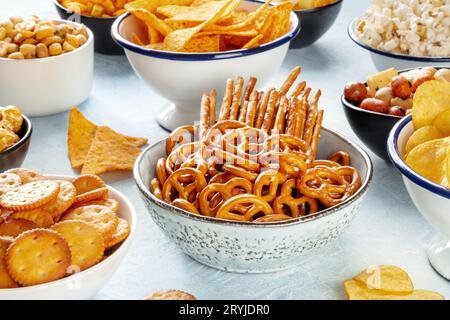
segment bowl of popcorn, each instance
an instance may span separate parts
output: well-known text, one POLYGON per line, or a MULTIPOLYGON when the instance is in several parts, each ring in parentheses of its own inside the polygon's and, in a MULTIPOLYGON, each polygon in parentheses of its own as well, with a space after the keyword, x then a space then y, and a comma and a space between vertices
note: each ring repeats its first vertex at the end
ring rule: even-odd
POLYGON ((372 3, 363 15, 352 22, 348 29, 349 36, 356 44, 369 51, 374 64, 379 71, 392 67, 400 69, 431 65, 450 66, 450 12, 448 2, 428 0, 420 1, 398 0, 400 1, 378 0, 372 3))
POLYGON ((115 43, 111 36, 111 27, 115 19, 120 15, 126 12, 123 6, 131 0, 99 0, 95 1, 75 0, 52 0, 59 15, 62 19, 73 21, 84 24, 92 31, 95 36, 94 41, 94 50, 99 53, 111 55, 123 55, 124 53, 123 49, 115 43))
POLYGON ((136 225, 136 213, 132 204, 122 193, 104 183, 102 179, 94 175, 82 175, 77 177, 59 176, 45 176, 33 170, 22 168, 14 168, 0 174, 0 300, 25 299, 88 299, 101 289, 112 276, 123 260, 134 236, 136 225))
POLYGON ((21 112, 17 107, 11 106, 4 107, 0 107, 0 172, 12 167, 20 167, 26 157, 31 139, 32 131, 32 126, 30 120, 25 116, 21 112))
POLYGON ((240 75, 246 77, 255 76, 262 79, 269 79, 280 67, 288 51, 290 41, 296 37, 300 29, 298 18, 292 11, 293 7, 292 3, 286 2, 272 5, 268 2, 235 0, 213 1, 204 0, 186 1, 178 0, 176 5, 162 5, 149 0, 142 0, 129 3, 125 6, 129 13, 121 16, 116 20, 112 28, 112 34, 117 43, 123 47, 129 61, 138 75, 157 93, 169 101, 157 118, 158 123, 164 128, 172 130, 186 123, 197 121, 201 95, 205 89, 213 87, 221 88, 216 95, 223 96, 222 85, 228 77, 236 77, 240 75))
POLYGON ((66 111, 74 105, 78 105, 87 99, 92 88, 93 80, 93 33, 83 25, 72 22, 41 19, 35 16, 25 18, 19 17, 13 17, 0 22, 0 84, 0 105, 13 105, 20 106, 21 111, 28 116, 44 116, 66 111))

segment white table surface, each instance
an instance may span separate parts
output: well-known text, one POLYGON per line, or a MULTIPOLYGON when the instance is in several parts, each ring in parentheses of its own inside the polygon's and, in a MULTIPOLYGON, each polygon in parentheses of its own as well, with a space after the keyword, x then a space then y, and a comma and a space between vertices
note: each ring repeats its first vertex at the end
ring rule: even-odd
MULTIPOLYGON (((336 243, 319 254, 308 258, 297 268, 288 271, 271 274, 249 275, 226 273, 201 265, 184 254, 164 236, 147 213, 131 174, 111 174, 104 176, 107 182, 125 194, 134 204, 138 213, 138 224, 137 235, 125 260, 115 275, 94 298, 98 299, 141 299, 146 295, 157 290, 175 288, 193 293, 200 299, 344 299, 342 281, 353 276, 366 267, 376 264, 392 264, 400 266, 409 271, 416 288, 435 290, 450 298, 450 285, 433 270, 428 261, 425 250, 435 232, 414 207, 401 180, 399 173, 393 167, 371 153, 374 164, 374 178, 363 205, 349 228, 336 243)), ((346 34, 346 27, 352 19, 362 13, 370 0, 346 0, 336 23, 324 37, 311 47, 301 50, 290 50, 280 72, 271 82, 278 85, 295 65, 303 67, 302 77, 314 88, 321 87, 323 94, 321 105, 325 110, 325 126, 357 140, 346 120, 339 99, 346 81, 363 79, 376 71, 367 53, 353 44, 346 34)), ((164 100, 156 95, 134 73, 125 56, 108 56, 96 54, 94 86, 90 98, 78 107, 94 123, 108 125, 120 132, 132 135, 148 137, 151 143, 168 136, 155 122, 155 116, 164 105, 164 100)), ((34 130, 30 150, 23 166, 49 174, 78 174, 71 168, 67 154, 67 134, 68 112, 52 116, 32 119, 34 130)), ((37 14, 43 17, 57 17, 51 0, 0 0, 0 18, 15 15, 37 14)))

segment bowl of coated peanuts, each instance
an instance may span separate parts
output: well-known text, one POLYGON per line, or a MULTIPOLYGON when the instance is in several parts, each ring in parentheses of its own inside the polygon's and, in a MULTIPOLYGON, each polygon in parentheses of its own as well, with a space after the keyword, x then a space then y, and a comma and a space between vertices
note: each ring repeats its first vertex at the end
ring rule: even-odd
POLYGON ((94 44, 92 32, 82 24, 66 21, 41 19, 35 15, 28 17, 12 17, 0 22, 0 84, 0 105, 17 105, 26 116, 46 116, 65 111, 74 105, 78 105, 87 99, 92 88, 93 82, 94 44))

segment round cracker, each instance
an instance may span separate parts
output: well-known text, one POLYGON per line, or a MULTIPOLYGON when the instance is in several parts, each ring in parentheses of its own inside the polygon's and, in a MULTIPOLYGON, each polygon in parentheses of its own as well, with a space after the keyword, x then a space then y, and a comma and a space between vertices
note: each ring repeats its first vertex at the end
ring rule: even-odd
POLYGON ((26 231, 34 229, 39 228, 39 226, 33 222, 28 220, 22 219, 17 219, 11 218, 0 224, 0 236, 9 236, 14 238, 26 231))
POLYGON ((10 276, 17 282, 25 286, 35 285, 56 280, 64 277, 67 269, 71 263, 71 255, 69 246, 62 236, 53 230, 43 229, 34 229, 23 233, 18 237, 14 241, 8 248, 6 256, 6 263, 10 276))
POLYGON ((5 173, 0 174, 0 196, 14 189, 22 184, 22 180, 21 180, 20 176, 17 175, 13 173, 9 173, 5 172, 5 173))
POLYGON ((12 190, 5 193, 0 199, 0 205, 7 209, 18 211, 21 210, 29 210, 37 208, 55 199, 59 191, 59 185, 56 181, 46 180, 37 180, 17 187, 12 190))
POLYGON ((38 209, 19 211, 14 212, 9 215, 8 219, 22 219, 30 221, 37 225, 38 225, 39 228, 47 228, 51 226, 54 222, 52 215, 44 208, 36 208, 38 209))
POLYGON ((49 203, 44 206, 44 209, 52 216, 54 221, 59 221, 61 215, 69 209, 73 203, 75 199, 76 195, 76 188, 71 182, 62 180, 56 180, 59 185, 59 191, 55 201, 49 203))
POLYGON ((105 206, 95 205, 90 205, 74 209, 65 214, 62 219, 63 221, 70 220, 81 220, 90 223, 98 229, 103 236, 106 241, 110 239, 117 227, 119 221, 117 215, 109 208, 105 206))
POLYGON ((106 248, 110 248, 120 243, 126 239, 130 233, 130 227, 129 223, 125 220, 121 218, 118 218, 119 221, 115 231, 114 232, 111 237, 106 243, 106 248))
POLYGON ((85 202, 106 197, 108 193, 108 190, 103 180, 99 177, 95 175, 87 174, 86 175, 82 175, 76 178, 72 181, 77 191, 77 195, 75 199, 75 203, 85 202))
POLYGON ((75 197, 75 203, 80 203, 95 200, 104 198, 108 196, 108 188, 106 187, 102 187, 82 194, 75 197))
POLYGON ((0 289, 13 288, 14 288, 18 287, 17 283, 13 280, 8 271, 6 267, 5 260, 6 249, 2 250, 0 247, 0 289))
POLYGON ((116 213, 118 213, 119 209, 119 203, 117 200, 109 198, 105 199, 103 199, 91 200, 92 201, 78 203, 73 205, 73 209, 84 206, 95 205, 100 205, 108 207, 113 211, 116 213))
POLYGON ((145 297, 144 300, 197 300, 195 296, 189 293, 178 290, 167 290, 163 291, 159 291, 145 297))
POLYGON ((58 223, 52 226, 51 229, 59 233, 68 243, 71 251, 72 261, 72 266, 76 266, 80 268, 80 270, 84 270, 98 263, 102 259, 105 248, 104 240, 102 235, 92 224, 79 220, 67 220, 58 223))
POLYGON ((8 170, 4 173, 12 173, 18 175, 21 179, 23 184, 38 180, 43 180, 46 178, 37 172, 29 169, 23 168, 13 168, 8 170))

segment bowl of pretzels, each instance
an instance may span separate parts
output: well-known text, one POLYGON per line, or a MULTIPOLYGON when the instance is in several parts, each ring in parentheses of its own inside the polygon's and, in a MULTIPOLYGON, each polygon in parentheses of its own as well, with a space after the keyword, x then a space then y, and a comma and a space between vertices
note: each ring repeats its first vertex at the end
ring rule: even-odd
POLYGON ((167 139, 158 142, 147 148, 137 159, 134 170, 134 177, 149 212, 159 228, 187 254, 203 264, 230 272, 253 273, 272 272, 293 267, 301 263, 305 257, 334 242, 348 226, 356 213, 372 177, 372 163, 366 152, 352 141, 322 126, 324 112, 319 107, 320 90, 312 91, 304 81, 296 81, 302 69, 296 67, 280 87, 261 91, 256 89, 256 78, 251 78, 244 86, 242 78, 227 81, 224 97, 219 106, 214 90, 202 96, 199 125, 185 125, 173 131, 167 139))

